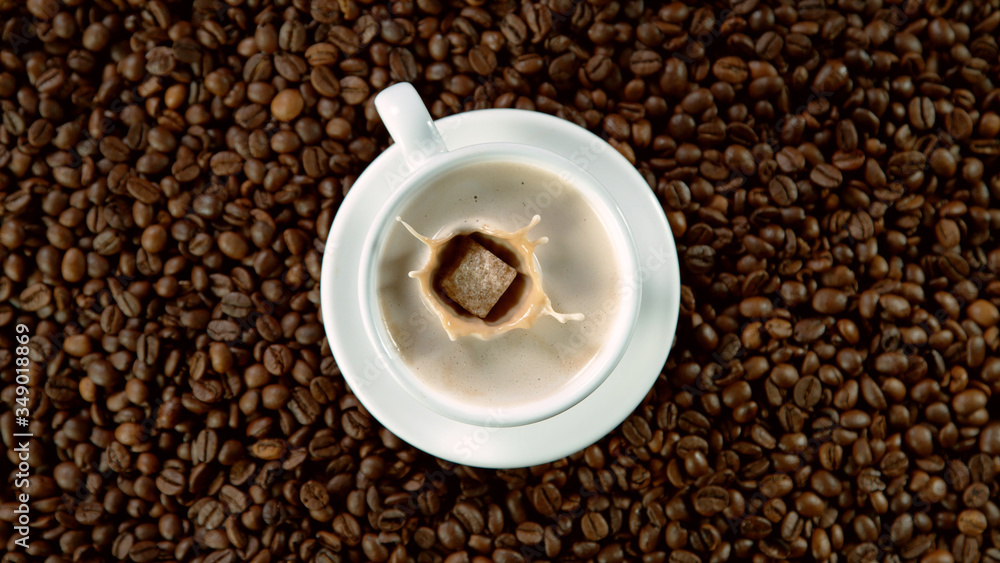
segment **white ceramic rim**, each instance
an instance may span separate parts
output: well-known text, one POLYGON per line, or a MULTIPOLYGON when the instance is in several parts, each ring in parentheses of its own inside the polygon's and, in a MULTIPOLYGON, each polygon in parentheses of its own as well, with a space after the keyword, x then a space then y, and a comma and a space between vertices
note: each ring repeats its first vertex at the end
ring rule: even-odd
POLYGON ((564 413, 534 424, 508 428, 464 424, 442 417, 413 399, 382 369, 375 347, 358 329, 361 311, 356 296, 361 237, 386 197, 410 169, 398 147, 390 147, 361 174, 342 202, 325 243, 320 284, 321 313, 331 351, 344 379, 365 410, 394 435, 429 454, 454 463, 487 468, 518 468, 548 463, 584 449, 618 426, 642 401, 660 376, 674 337, 680 310, 680 274, 675 242, 661 206, 635 167, 603 140, 587 130, 550 115, 520 110, 490 109, 456 114, 434 122, 447 144, 453 148, 494 141, 525 142, 570 158, 607 184, 612 183, 619 189, 615 193, 635 237, 644 289, 636 329, 626 354, 611 376, 586 399, 564 413))
MULTIPOLYGON (((382 206, 371 225, 362 248, 358 288, 365 333, 373 342, 377 342, 390 373, 407 392, 430 409, 456 421, 474 425, 521 426, 544 420, 567 410, 584 399, 604 382, 621 360, 634 333, 641 297, 638 258, 633 237, 617 202, 604 185, 590 174, 564 157, 543 149, 517 143, 484 143, 460 148, 433 156, 398 186, 382 206), (381 312, 378 300, 374 298, 378 288, 377 269, 381 248, 391 229, 400 228, 395 219, 408 204, 432 188, 434 181, 460 168, 487 162, 509 162, 538 167, 557 175, 580 191, 616 241, 615 246, 626 249, 618 258, 624 286, 630 289, 623 293, 610 338, 579 375, 555 395, 513 407, 504 407, 502 417, 498 417, 495 409, 465 404, 423 384, 398 355, 384 322, 380 322, 381 312)), ((431 326, 431 330, 444 330, 438 326, 431 326)), ((543 285, 545 271, 542 264, 543 285)))

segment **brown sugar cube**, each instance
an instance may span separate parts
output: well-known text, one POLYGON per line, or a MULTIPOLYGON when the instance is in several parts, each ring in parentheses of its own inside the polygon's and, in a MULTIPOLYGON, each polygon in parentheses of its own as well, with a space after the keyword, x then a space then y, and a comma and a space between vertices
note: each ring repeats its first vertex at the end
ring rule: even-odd
POLYGON ((467 240, 453 269, 440 281, 446 295, 466 310, 480 318, 486 317, 516 277, 517 271, 481 245, 471 240, 467 240))

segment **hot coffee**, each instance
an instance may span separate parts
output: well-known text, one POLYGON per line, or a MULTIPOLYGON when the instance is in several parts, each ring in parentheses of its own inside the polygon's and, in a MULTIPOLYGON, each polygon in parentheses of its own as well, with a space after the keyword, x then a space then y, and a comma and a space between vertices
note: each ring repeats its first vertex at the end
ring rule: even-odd
MULTIPOLYGON (((469 164, 449 170, 433 180, 432 197, 417 197, 404 204, 399 214, 414 231, 432 238, 447 233, 458 233, 503 246, 503 237, 482 237, 483 232, 522 232, 537 214, 541 219, 529 230, 532 240, 549 239, 534 250, 535 265, 540 269, 542 286, 555 311, 579 314, 570 318, 541 317, 530 327, 504 332, 488 339, 460 336, 453 341, 435 314, 424 304, 419 283, 408 275, 427 266, 429 247, 398 223, 393 223, 377 258, 376 279, 381 313, 389 338, 410 370, 434 394, 469 405, 501 409, 526 404, 557 393, 586 371, 614 330, 629 330, 621 311, 622 298, 633 288, 622 267, 623 242, 613 235, 605 212, 598 211, 583 193, 557 174, 530 163, 501 161, 469 164)), ((504 319, 487 319, 482 322, 503 323, 504 319)))

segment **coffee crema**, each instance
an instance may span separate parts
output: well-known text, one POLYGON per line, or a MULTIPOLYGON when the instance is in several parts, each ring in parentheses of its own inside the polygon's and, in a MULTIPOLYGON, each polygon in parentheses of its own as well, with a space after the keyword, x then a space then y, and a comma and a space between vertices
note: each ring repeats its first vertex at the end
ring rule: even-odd
POLYGON ((623 272, 618 245, 603 217, 580 191, 555 173, 531 164, 512 162, 473 163, 442 173, 428 194, 406 203, 398 215, 406 219, 406 226, 393 224, 377 257, 376 282, 382 318, 389 338, 410 370, 433 393, 468 405, 496 408, 520 406, 554 394, 586 372, 619 321, 623 296, 633 289, 623 272), (452 338, 435 313, 427 306, 422 285, 408 275, 428 268, 429 241, 447 239, 457 233, 516 234, 526 242, 529 228, 536 238, 529 245, 548 238, 548 243, 533 247, 550 310, 583 315, 566 324, 550 315, 538 318, 531 328, 505 331, 490 338, 452 338))

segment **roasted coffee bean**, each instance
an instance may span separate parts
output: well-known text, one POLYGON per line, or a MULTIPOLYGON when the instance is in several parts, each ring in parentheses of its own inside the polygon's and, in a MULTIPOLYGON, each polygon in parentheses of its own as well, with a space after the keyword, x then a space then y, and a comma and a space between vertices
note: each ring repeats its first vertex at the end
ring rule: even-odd
POLYGON ((411 51, 404 47, 397 47, 392 49, 389 56, 389 64, 390 74, 394 79, 402 81, 412 81, 417 78, 419 70, 418 64, 411 51))
POLYGON ((607 537, 609 531, 609 527, 605 518, 600 513, 590 512, 583 516, 581 523, 581 529, 585 538, 592 541, 599 541, 607 537))
POLYGON ((839 186, 842 182, 842 173, 835 167, 826 163, 820 163, 814 168, 809 177, 811 181, 820 186, 826 188, 833 188, 839 186))
POLYGON ((640 417, 634 416, 626 420, 623 424, 622 431, 628 441, 635 445, 640 446, 646 443, 651 437, 651 431, 645 420, 640 417))
POLYGON ((684 263, 691 272, 697 274, 704 274, 710 272, 715 264, 715 250, 709 246, 703 245, 697 245, 688 249, 684 256, 684 263))
POLYGON ((340 79, 340 96, 348 105, 358 105, 364 102, 369 95, 370 89, 367 83, 361 78, 354 76, 348 76, 340 79))
POLYGON ((128 558, 137 563, 143 563, 156 560, 160 557, 161 553, 160 549, 156 543, 152 541, 142 541, 134 544, 128 552, 128 558))
POLYGON ((738 57, 732 56, 728 56, 718 59, 713 65, 713 74, 719 79, 734 84, 739 84, 745 82, 749 76, 749 68, 746 62, 738 57))
POLYGON ((372 427, 370 418, 354 409, 351 409, 344 412, 341 423, 346 433, 353 438, 358 439, 362 439, 368 435, 371 431, 372 427))
POLYGON ((562 498, 558 489, 552 483, 546 483, 537 487, 533 490, 531 495, 532 503, 536 510, 544 516, 553 517, 561 506, 562 498))
POLYGON ((807 376, 802 378, 795 384, 794 391, 794 400, 797 405, 804 408, 810 408, 816 405, 822 397, 822 385, 820 381, 812 376, 807 376))
POLYGON ((910 121, 914 128, 920 130, 933 128, 936 121, 936 113, 933 102, 929 97, 914 97, 909 102, 907 111, 910 121))
POLYGON ((848 297, 845 292, 837 289, 829 288, 822 288, 815 293, 812 300, 813 309, 820 313, 827 314, 835 314, 843 312, 846 308, 848 303, 848 297))
POLYGON ((630 68, 632 72, 638 76, 646 76, 658 72, 662 67, 662 58, 659 53, 651 50, 640 50, 633 53, 630 59, 630 68))
POLYGON ((470 49, 468 56, 470 66, 475 73, 485 76, 488 75, 496 68, 497 62, 496 56, 494 52, 488 48, 482 46, 478 46, 470 49))
POLYGON ((257 458, 264 460, 272 460, 279 459, 286 450, 286 445, 281 439, 263 439, 255 442, 250 446, 250 454, 257 458))
POLYGON ((767 31, 759 37, 755 45, 755 50, 760 57, 765 60, 771 60, 778 56, 784 47, 784 41, 780 35, 773 31, 767 31))
POLYGON ((329 496, 325 488, 319 483, 315 481, 309 481, 303 485, 300 494, 300 498, 303 504, 310 510, 321 510, 328 506, 329 496))
POLYGON ((795 183, 787 176, 779 175, 770 181, 769 186, 769 193, 771 198, 777 205, 786 206, 793 204, 798 198, 798 189, 795 183))
POLYGON ((715 486, 709 486, 701 489, 695 494, 693 503, 695 511, 704 516, 710 516, 720 513, 729 505, 730 497, 729 492, 721 487, 715 486))
POLYGON ((337 78, 333 70, 325 66, 317 66, 312 69, 310 73, 310 83, 320 95, 330 98, 334 98, 340 95, 341 87, 341 83, 337 78))
POLYGON ((51 288, 41 283, 37 283, 25 289, 20 295, 20 303, 23 310, 31 312, 40 310, 47 306, 51 302, 52 296, 51 288))
POLYGON ((173 496, 178 494, 184 490, 186 486, 186 481, 184 475, 177 470, 172 468, 165 468, 156 479, 156 487, 164 494, 173 496))

